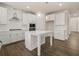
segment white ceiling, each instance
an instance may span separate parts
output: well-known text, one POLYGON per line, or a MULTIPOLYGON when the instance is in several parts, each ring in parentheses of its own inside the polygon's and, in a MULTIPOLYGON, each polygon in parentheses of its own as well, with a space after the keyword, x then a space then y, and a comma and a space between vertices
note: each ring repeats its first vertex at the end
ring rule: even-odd
POLYGON ((4 4, 7 4, 13 7, 25 10, 25 11, 29 11, 37 13, 35 12, 41 12, 46 13, 53 12, 66 9, 66 10, 70 10, 69 11, 78 13, 79 11, 79 2, 65 2, 61 3, 63 4, 61 8, 59 5, 60 2, 50 2, 47 4, 44 2, 4 2, 4 4), (31 7, 28 9, 27 6, 31 7))

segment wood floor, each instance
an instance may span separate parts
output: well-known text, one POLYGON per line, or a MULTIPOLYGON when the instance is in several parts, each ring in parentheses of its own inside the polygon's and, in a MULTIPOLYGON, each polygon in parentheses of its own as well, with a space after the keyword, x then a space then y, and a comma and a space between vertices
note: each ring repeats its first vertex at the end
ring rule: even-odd
MULTIPOLYGON (((49 42, 49 38, 46 38, 46 43, 42 45, 41 53, 42 51, 41 55, 44 56, 79 56, 79 33, 74 32, 69 36, 69 40, 62 41, 58 40, 54 40, 53 42, 54 42, 52 47, 50 47, 49 42)), ((8 45, 3 46, 1 50, 0 51, 0 56, 37 56, 37 49, 35 49, 32 51, 27 50, 25 47, 24 41, 22 41, 8 45)))

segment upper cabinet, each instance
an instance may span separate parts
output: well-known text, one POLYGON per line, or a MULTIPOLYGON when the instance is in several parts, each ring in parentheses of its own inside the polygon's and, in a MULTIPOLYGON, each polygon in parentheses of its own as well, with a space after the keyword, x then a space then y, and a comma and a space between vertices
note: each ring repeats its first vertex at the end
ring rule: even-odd
POLYGON ((55 19, 55 14, 49 14, 51 15, 46 15, 46 21, 54 21, 55 19))
POLYGON ((29 23, 36 23, 37 22, 37 18, 36 15, 29 13, 23 13, 23 25, 25 25, 29 23))
POLYGON ((36 24, 37 23, 37 19, 36 15, 29 13, 27 13, 23 12, 23 27, 24 25, 23 30, 29 30, 29 24, 31 23, 35 23, 36 24))
POLYGON ((23 14, 23 25, 26 25, 28 21, 29 17, 28 14, 24 13, 23 14))
POLYGON ((0 24, 7 24, 7 8, 1 7, 0 8, 0 24))

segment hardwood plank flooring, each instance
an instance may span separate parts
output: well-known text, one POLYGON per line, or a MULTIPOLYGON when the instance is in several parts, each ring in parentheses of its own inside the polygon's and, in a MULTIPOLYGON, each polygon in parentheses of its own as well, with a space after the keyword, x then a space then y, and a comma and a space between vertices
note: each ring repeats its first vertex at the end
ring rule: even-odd
MULTIPOLYGON (((62 41, 60 40, 54 40, 53 46, 51 48, 49 42, 49 38, 46 38, 46 43, 42 45, 41 49, 42 47, 41 52, 41 56, 79 56, 79 35, 78 37, 79 33, 74 32, 69 36, 69 40, 62 41)), ((7 45, 2 46, 2 49, 0 51, 0 56, 37 56, 37 49, 32 50, 34 51, 29 51, 29 50, 25 48, 25 44, 24 41, 21 41, 19 42, 7 45)))

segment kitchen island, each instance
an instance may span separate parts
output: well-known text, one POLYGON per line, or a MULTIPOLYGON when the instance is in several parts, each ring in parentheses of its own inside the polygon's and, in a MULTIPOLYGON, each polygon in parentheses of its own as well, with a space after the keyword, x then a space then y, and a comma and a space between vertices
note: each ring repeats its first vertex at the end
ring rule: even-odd
POLYGON ((30 50, 30 51, 34 49, 35 48, 37 48, 38 51, 37 52, 39 57, 41 54, 40 50, 41 52, 41 46, 44 42, 45 44, 45 37, 49 35, 50 37, 50 46, 52 46, 52 42, 53 32, 51 31, 32 31, 28 32, 30 31, 25 31, 25 44, 26 48, 30 50))

